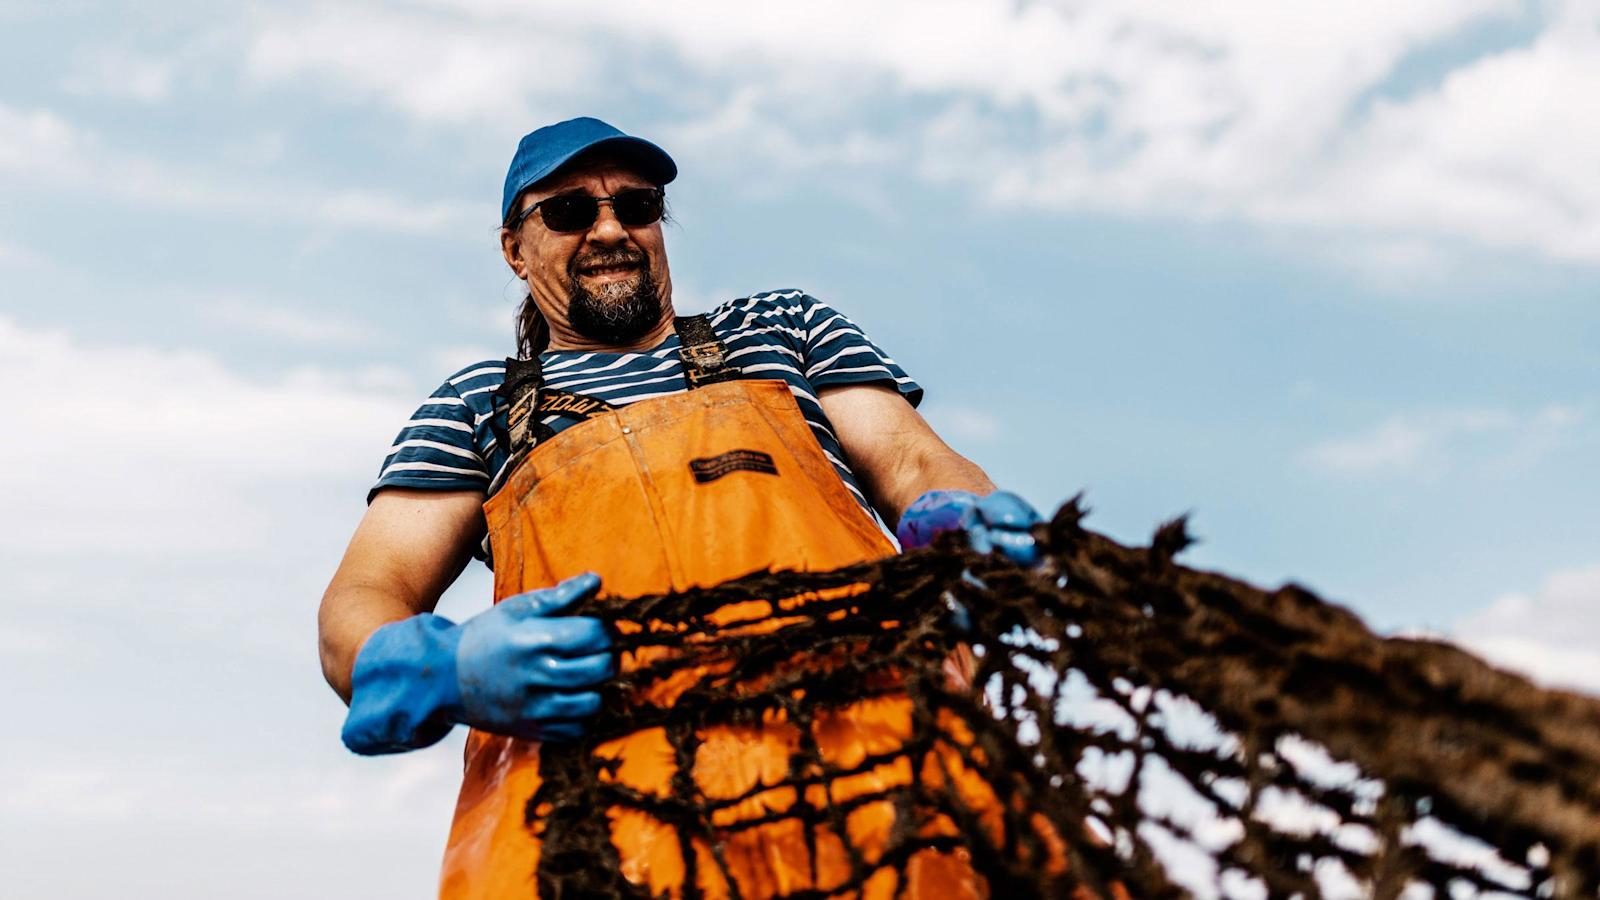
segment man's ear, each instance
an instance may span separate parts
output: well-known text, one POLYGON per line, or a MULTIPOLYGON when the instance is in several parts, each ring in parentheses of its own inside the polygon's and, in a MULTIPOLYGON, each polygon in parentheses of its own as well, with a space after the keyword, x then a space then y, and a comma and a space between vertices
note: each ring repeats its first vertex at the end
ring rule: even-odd
POLYGON ((503 256, 508 265, 519 279, 526 280, 527 276, 520 258, 520 240, 517 234, 510 229, 502 228, 500 232, 503 256))

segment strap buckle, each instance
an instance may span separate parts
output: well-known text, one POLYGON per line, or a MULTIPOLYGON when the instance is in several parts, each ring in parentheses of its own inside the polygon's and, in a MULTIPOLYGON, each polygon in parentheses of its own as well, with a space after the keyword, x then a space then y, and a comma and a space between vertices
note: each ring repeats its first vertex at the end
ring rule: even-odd
POLYGON ((726 363, 726 354, 720 343, 689 345, 682 350, 687 376, 693 386, 697 387, 713 380, 722 380, 726 363))
POLYGON ((690 389, 735 379, 739 373, 728 365, 726 347, 715 333, 706 314, 675 318, 674 326, 681 343, 680 354, 684 367, 686 380, 690 389))

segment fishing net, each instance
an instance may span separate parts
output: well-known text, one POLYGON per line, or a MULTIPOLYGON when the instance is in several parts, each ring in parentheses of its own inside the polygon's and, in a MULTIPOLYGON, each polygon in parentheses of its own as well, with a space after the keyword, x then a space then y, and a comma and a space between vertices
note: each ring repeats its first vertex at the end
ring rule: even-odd
POLYGON ((641 808, 683 836, 686 898, 699 894, 697 869, 716 865, 730 896, 742 892, 719 851, 743 830, 792 819, 811 842, 842 841, 850 871, 790 896, 872 895, 872 886, 904 884, 907 861, 923 851, 960 852, 996 897, 1595 897, 1600 889, 1600 700, 1537 688, 1444 643, 1374 636, 1354 615, 1291 585, 1271 592, 1172 562, 1189 540, 1180 521, 1162 527, 1149 548, 1128 548, 1081 527, 1082 509, 1073 501, 1036 531, 1046 560, 1034 571, 970 553, 951 535, 925 550, 824 573, 759 573, 707 589, 626 601, 592 601, 582 612, 614 622, 628 665, 611 688, 591 739, 543 748, 540 787, 528 805, 530 822, 543 822, 538 892, 547 897, 643 896, 645 890, 623 876, 602 809, 641 808), (799 735, 786 767, 737 797, 708 797, 689 774, 709 728, 772 723, 777 716, 799 735), (830 713, 874 695, 904 699, 910 715, 893 746, 846 759, 823 752, 809 736, 830 713), (664 728, 680 773, 654 793, 625 787, 594 749, 609 738, 650 727, 664 728), (848 797, 832 788, 851 776, 893 762, 910 773, 888 788, 848 797), (888 839, 852 845, 850 817, 870 803, 893 811, 888 839), (792 789, 788 806, 762 817, 729 822, 730 806, 776 787, 792 789))

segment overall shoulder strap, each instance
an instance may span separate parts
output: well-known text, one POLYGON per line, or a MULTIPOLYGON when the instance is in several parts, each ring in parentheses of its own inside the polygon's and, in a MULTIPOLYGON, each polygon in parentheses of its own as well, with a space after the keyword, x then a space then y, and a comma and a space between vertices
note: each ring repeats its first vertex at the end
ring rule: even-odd
POLYGON ((535 433, 537 420, 534 415, 543 382, 542 364, 536 355, 530 359, 506 359, 505 380, 495 393, 496 421, 501 410, 505 410, 505 426, 503 431, 496 425, 496 436, 514 459, 524 451, 540 436, 535 433))
POLYGON ((538 443, 554 436, 554 430, 543 422, 546 416, 555 415, 582 420, 613 411, 613 407, 602 399, 544 386, 541 362, 536 358, 527 360, 506 359, 506 379, 495 394, 495 419, 491 420, 497 438, 514 458, 538 443), (504 429, 498 426, 498 416, 501 411, 505 412, 504 429))
POLYGON ((732 380, 738 378, 738 368, 728 364, 726 347, 717 336, 705 313, 691 316, 675 317, 674 326, 681 343, 680 353, 684 367, 686 380, 691 390, 709 384, 732 380))

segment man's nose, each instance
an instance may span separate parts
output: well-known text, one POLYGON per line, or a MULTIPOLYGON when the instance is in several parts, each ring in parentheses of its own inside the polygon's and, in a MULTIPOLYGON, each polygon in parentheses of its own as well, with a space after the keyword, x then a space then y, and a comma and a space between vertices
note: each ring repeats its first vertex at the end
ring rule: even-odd
POLYGON ((618 244, 628 239, 627 230, 616 217, 612 208, 612 200, 599 200, 599 208, 597 216, 586 238, 593 243, 608 245, 618 244))

